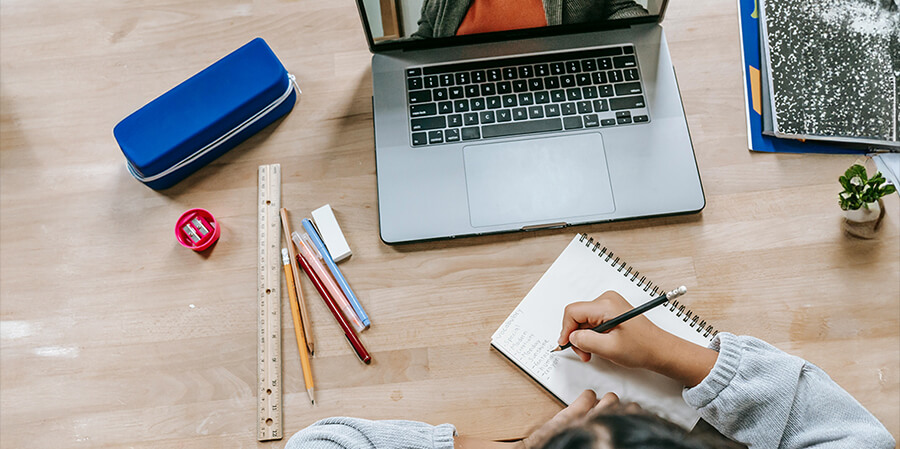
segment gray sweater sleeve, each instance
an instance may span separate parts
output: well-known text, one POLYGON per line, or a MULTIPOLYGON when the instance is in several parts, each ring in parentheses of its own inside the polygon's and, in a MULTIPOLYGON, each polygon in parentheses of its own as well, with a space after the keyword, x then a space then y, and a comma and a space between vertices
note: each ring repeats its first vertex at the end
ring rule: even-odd
POLYGON ((406 421, 374 421, 344 417, 335 417, 321 420, 293 435, 284 449, 453 449, 454 443, 455 427, 449 424, 434 426, 420 422, 406 421))
POLYGON ((754 449, 759 448, 857 448, 886 449, 895 447, 895 442, 884 426, 848 393, 839 386, 821 369, 798 357, 789 355, 756 338, 719 333, 710 348, 719 351, 718 359, 709 375, 698 385, 683 392, 686 403, 699 410, 701 417, 723 434, 754 449))

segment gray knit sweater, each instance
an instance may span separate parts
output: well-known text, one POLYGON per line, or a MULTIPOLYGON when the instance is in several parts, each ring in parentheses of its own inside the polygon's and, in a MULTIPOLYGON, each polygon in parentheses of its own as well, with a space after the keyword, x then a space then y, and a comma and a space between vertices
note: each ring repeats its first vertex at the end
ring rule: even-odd
MULTIPOLYGON (((713 370, 699 385, 683 391, 685 402, 698 410, 702 418, 726 436, 751 448, 813 448, 888 449, 896 447, 894 440, 881 423, 819 368, 800 358, 789 355, 756 338, 720 333, 710 346, 720 352, 713 370)), ((320 421, 294 435, 286 445, 290 449, 452 449, 455 429, 450 423, 436 426, 410 421, 373 421, 351 418, 328 418, 320 421)))
MULTIPOLYGON (((548 26, 566 24, 581 23, 595 20, 628 18, 649 14, 646 10, 632 0, 543 0, 543 6, 548 26)), ((465 17, 473 0, 424 0, 417 31, 412 34, 411 38, 426 38, 454 36, 465 17)))

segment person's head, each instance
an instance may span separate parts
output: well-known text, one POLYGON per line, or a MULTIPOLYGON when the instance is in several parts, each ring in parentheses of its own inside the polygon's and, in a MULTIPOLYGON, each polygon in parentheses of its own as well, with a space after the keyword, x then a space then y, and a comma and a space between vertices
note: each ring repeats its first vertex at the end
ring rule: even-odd
POLYGON ((716 434, 693 435, 673 423, 642 410, 635 404, 622 405, 617 402, 605 409, 599 410, 571 423, 546 439, 538 448, 543 449, 726 449, 745 447, 716 434))

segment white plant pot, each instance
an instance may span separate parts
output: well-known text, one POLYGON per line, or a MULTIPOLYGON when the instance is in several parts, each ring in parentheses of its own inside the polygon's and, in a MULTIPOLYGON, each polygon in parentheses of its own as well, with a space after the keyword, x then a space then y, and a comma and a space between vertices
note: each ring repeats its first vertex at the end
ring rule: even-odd
POLYGON ((845 211, 845 216, 848 221, 859 223, 865 223, 874 221, 878 219, 881 210, 878 202, 867 203, 866 207, 855 210, 849 210, 845 211))

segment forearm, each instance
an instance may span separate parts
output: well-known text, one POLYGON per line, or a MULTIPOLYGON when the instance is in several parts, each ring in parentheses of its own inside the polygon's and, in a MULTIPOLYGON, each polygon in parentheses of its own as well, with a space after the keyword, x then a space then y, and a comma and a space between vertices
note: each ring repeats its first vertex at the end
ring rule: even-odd
POLYGON ((524 449, 525 447, 521 441, 511 442, 502 442, 479 439, 475 439, 467 437, 456 436, 454 439, 454 449, 524 449))
POLYGON ((677 337, 672 337, 669 343, 659 348, 661 353, 653 359, 653 365, 648 367, 651 370, 659 373, 678 381, 688 388, 696 386, 705 379, 715 365, 719 353, 712 349, 700 346, 677 337))

